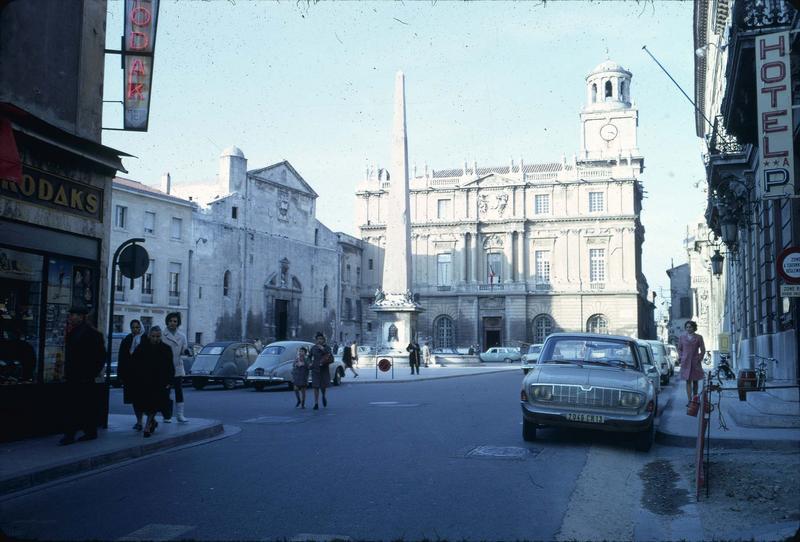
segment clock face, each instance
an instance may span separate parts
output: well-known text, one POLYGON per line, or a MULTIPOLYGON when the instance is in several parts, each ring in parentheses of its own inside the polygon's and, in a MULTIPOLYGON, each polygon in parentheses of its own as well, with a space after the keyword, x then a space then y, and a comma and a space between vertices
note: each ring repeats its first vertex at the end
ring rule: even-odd
POLYGON ((617 137, 618 133, 618 128, 613 124, 609 123, 602 126, 600 130, 600 135, 603 139, 607 141, 611 141, 617 137))

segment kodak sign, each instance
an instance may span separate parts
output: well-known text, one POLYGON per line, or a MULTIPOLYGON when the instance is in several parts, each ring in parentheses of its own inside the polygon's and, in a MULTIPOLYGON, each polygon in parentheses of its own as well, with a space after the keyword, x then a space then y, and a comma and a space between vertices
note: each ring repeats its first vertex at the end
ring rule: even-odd
POLYGON ((159 0, 125 0, 125 31, 123 39, 124 91, 123 97, 124 113, 124 129, 134 131, 147 131, 148 126, 152 78, 159 0))

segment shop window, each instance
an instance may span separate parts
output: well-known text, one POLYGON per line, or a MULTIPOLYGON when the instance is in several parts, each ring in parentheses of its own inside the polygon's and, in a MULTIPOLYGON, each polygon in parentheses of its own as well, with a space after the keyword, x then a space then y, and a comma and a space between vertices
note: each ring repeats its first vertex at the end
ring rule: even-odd
POLYGON ((120 333, 124 332, 124 315, 116 315, 116 313, 113 317, 113 333, 120 333))
MULTIPOLYGON (((8 249, 0 248, 0 341, 1 355, 4 363, 0 365, 0 386, 35 382, 37 369, 37 359, 41 337, 40 333, 42 277, 44 257, 8 249)), ((64 301, 67 309, 71 299, 70 287, 71 270, 69 265, 62 271, 64 290, 56 280, 53 287, 54 300, 64 301)), ((46 328, 46 333, 52 335, 54 341, 63 343, 63 327, 58 335, 49 324, 46 328)), ((66 309, 64 309, 63 320, 59 318, 58 322, 66 324, 66 309)))
POLYGON ((127 207, 119 205, 115 205, 115 210, 114 225, 116 228, 125 229, 127 226, 127 207))

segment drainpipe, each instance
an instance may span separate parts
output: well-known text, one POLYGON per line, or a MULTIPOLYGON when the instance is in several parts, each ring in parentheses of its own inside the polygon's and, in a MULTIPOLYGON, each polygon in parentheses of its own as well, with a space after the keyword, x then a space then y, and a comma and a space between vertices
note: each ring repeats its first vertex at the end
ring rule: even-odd
MULTIPOLYGON (((187 290, 187 308, 186 319, 187 343, 190 339, 193 336, 190 324, 191 323, 192 291, 192 273, 193 251, 191 248, 189 251, 187 278, 188 285, 187 290)), ((193 236, 189 238, 192 239, 193 236)))

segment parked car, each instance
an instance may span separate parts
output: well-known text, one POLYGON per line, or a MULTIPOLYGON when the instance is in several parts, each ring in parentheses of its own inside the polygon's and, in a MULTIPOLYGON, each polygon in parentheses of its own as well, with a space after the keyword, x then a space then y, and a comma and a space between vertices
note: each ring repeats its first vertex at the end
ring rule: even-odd
POLYGON ((120 345, 122 341, 129 333, 116 332, 112 334, 111 351, 111 365, 109 378, 111 386, 118 388, 122 386, 122 383, 118 376, 118 357, 120 345))
POLYGON ((647 340, 646 342, 650 344, 656 366, 659 370, 661 374, 661 384, 665 385, 669 384, 670 379, 674 372, 674 368, 668 354, 664 343, 658 340, 647 340))
POLYGON ((534 344, 529 346, 526 353, 522 357, 522 369, 524 374, 528 374, 529 370, 537 363, 543 344, 534 344))
POLYGON ((485 362, 496 362, 500 361, 508 363, 521 360, 521 356, 518 348, 510 347, 493 347, 484 352, 480 353, 479 356, 480 361, 485 362))
POLYGON ((674 367, 680 367, 680 358, 676 346, 671 344, 665 345, 669 356, 672 361, 674 367))
MULTIPOLYGON (((246 383, 252 384, 257 391, 262 391, 268 384, 284 384, 292 390, 292 362, 296 358, 298 349, 303 346, 310 350, 314 343, 302 341, 278 341, 268 345, 262 350, 254 364, 246 372, 246 383)), ((338 386, 344 376, 344 366, 341 360, 341 356, 336 356, 330 367, 332 384, 338 386)))
POLYGON ((634 433, 636 437, 636 449, 648 452, 655 438, 655 419, 658 397, 654 386, 647 374, 636 339, 621 336, 585 333, 557 333, 548 335, 537 363, 524 378, 520 395, 522 414, 523 438, 527 441, 536 440, 537 428, 545 426, 569 427, 618 432, 634 433))
POLYGON ((647 341, 641 340, 637 340, 637 348, 639 349, 642 361, 645 365, 645 371, 655 388, 657 393, 661 393, 661 375, 660 371, 656 366, 651 346, 647 341))
POLYGON ((204 346, 196 357, 189 373, 193 387, 198 390, 203 389, 206 385, 214 383, 221 383, 225 389, 233 389, 239 381, 244 381, 247 369, 256 361, 257 351, 252 343, 233 341, 212 342, 204 346))

